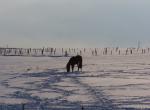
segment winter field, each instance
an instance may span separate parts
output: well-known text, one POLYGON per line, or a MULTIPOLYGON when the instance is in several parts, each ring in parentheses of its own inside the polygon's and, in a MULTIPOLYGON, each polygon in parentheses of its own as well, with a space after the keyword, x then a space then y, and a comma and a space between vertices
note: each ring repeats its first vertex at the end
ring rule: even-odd
MULTIPOLYGON (((65 67, 70 57, 66 57, 57 55, 52 57, 46 56, 42 57, 40 56, 36 57, 30 56, 0 56, 0 110, 150 110, 150 53, 142 54, 134 53, 134 49, 132 54, 125 55, 125 52, 120 54, 116 53, 111 55, 110 54, 106 55, 101 54, 93 55, 89 52, 83 54, 83 71, 78 73, 78 71, 67 73, 65 67)), ((77 68, 74 69, 77 70, 77 68)))

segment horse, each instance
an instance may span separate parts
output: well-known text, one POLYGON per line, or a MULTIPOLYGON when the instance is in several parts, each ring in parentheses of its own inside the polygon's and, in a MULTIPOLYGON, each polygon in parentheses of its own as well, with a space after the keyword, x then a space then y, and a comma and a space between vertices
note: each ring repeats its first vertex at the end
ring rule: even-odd
POLYGON ((67 72, 70 72, 70 65, 72 69, 72 73, 74 71, 74 67, 76 64, 78 68, 78 72, 80 68, 82 72, 82 56, 78 55, 76 56, 71 57, 66 66, 67 72))

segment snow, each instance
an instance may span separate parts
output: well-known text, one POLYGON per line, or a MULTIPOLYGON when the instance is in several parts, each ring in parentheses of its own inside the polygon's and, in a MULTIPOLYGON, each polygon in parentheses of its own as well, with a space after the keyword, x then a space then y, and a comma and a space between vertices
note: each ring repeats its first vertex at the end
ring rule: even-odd
MULTIPOLYGON (((42 107, 46 107, 50 110, 81 110, 82 106, 83 106, 85 110, 109 110, 113 109, 118 110, 131 109, 135 109, 143 110, 150 109, 150 56, 149 54, 143 55, 133 54, 135 55, 100 55, 96 56, 84 55, 83 58, 83 72, 76 71, 72 73, 66 73, 65 66, 70 57, 36 57, 14 56, 0 56, 0 105, 11 105, 16 110, 18 104, 25 104, 25 108, 38 108, 42 110, 42 107)), ((77 68, 74 69, 77 70, 77 68)))

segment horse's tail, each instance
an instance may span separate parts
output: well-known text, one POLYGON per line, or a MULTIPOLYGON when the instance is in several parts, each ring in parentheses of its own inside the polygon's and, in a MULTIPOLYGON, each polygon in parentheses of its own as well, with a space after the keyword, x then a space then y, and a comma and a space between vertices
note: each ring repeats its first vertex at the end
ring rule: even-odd
POLYGON ((82 68, 82 60, 79 64, 79 68, 82 68))
POLYGON ((79 64, 79 68, 83 69, 82 68, 82 56, 80 56, 79 64))

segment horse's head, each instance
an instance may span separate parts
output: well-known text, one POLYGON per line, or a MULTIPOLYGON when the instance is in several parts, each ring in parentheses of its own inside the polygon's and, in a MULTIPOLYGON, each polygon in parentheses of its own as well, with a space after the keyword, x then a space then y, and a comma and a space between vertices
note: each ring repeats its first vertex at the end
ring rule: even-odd
POLYGON ((70 72, 70 64, 68 62, 66 66, 67 72, 70 72))

